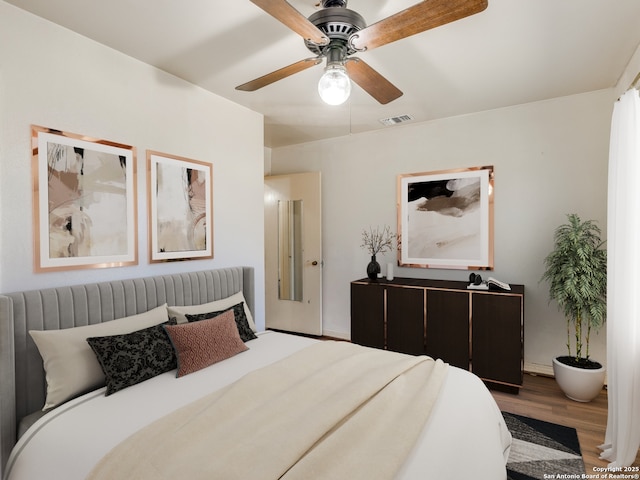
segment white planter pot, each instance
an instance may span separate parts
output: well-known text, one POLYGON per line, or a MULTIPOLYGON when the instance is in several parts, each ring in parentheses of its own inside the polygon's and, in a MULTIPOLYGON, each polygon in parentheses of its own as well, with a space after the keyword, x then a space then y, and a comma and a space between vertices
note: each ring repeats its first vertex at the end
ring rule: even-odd
POLYGON ((595 398, 601 391, 604 385, 605 375, 605 368, 595 369, 583 369, 563 364, 555 358, 553 360, 553 367, 555 378, 558 384, 567 397, 578 402, 589 402, 595 398))

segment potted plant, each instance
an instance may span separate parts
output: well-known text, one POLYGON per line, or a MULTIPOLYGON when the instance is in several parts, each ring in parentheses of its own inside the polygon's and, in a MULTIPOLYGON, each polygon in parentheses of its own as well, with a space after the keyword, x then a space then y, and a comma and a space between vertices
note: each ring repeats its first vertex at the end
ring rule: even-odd
POLYGON ((597 330, 606 319, 606 302, 607 258, 599 227, 592 220, 582 221, 577 214, 567 214, 568 223, 562 225, 557 228, 554 235, 554 250, 544 259, 546 269, 541 280, 548 280, 550 300, 556 300, 559 308, 564 314, 567 324, 567 345, 568 355, 560 356, 553 359, 554 375, 560 387, 569 398, 577 401, 588 402, 597 396, 604 385, 605 369, 601 364, 590 359, 589 344, 592 329, 597 330), (572 332, 575 345, 575 354, 572 354, 572 332))

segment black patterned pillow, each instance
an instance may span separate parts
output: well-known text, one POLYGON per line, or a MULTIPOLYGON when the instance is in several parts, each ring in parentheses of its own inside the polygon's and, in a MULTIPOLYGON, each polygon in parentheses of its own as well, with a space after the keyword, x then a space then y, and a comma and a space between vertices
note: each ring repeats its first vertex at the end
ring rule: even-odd
POLYGON ((219 311, 197 314, 186 314, 185 316, 189 322, 193 322, 213 318, 220 315, 226 311, 233 310, 234 314, 234 317, 238 331, 243 342, 245 342, 257 338, 257 337, 249 325, 244 308, 244 301, 227 309, 219 311))
POLYGON ((177 368, 176 356, 170 340, 162 325, 172 324, 171 321, 127 334, 87 338, 87 341, 94 352, 104 372, 107 387, 106 396, 110 395, 118 391, 149 379, 166 372, 177 368))

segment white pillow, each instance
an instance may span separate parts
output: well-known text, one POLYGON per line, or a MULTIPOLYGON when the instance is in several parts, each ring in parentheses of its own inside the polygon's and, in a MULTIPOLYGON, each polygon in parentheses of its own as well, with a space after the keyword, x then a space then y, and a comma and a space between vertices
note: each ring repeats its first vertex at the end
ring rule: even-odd
POLYGON ((42 357, 46 374, 47 388, 46 400, 43 410, 55 407, 80 394, 99 387, 105 384, 105 376, 97 359, 86 339, 90 337, 123 334, 129 333, 168 321, 167 305, 165 304, 156 308, 144 313, 98 324, 58 330, 29 331, 42 357))
POLYGON ((248 307, 242 291, 225 298, 204 304, 187 306, 168 306, 169 317, 175 317, 178 324, 187 323, 186 314, 199 314, 223 310, 227 309, 242 302, 244 303, 244 309, 249 325, 253 332, 257 332, 256 326, 249 307, 248 307))

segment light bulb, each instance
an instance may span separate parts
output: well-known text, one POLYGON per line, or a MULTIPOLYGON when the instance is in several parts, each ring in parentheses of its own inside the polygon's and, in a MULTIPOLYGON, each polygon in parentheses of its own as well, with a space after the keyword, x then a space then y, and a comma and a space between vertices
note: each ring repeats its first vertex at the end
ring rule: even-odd
POLYGON ((318 84, 318 91, 320 96, 324 102, 330 105, 339 105, 345 102, 349 97, 351 89, 351 82, 347 73, 343 65, 328 65, 318 84))

